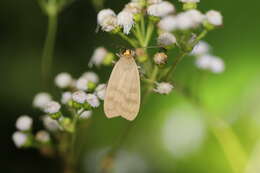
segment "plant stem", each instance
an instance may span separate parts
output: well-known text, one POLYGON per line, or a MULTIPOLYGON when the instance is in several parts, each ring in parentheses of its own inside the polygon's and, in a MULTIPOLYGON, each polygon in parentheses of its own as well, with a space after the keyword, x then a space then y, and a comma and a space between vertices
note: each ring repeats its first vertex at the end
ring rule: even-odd
POLYGON ((166 78, 167 81, 169 81, 172 76, 172 72, 173 74, 176 69, 178 64, 178 63, 189 53, 185 52, 182 51, 176 58, 173 63, 173 64, 169 70, 166 74, 165 78, 166 78))
POLYGON ((126 41, 132 46, 136 48, 138 47, 138 45, 136 41, 136 40, 131 39, 121 32, 118 32, 119 36, 126 41))
POLYGON ((148 46, 149 42, 151 39, 151 37, 153 33, 154 27, 154 23, 151 21, 149 21, 149 22, 146 34, 144 44, 143 46, 146 47, 148 46))
POLYGON ((43 83, 45 87, 49 86, 50 82, 52 65, 53 57, 53 53, 55 44, 57 28, 57 14, 53 14, 48 16, 48 29, 46 39, 44 45, 42 57, 42 73, 43 83))

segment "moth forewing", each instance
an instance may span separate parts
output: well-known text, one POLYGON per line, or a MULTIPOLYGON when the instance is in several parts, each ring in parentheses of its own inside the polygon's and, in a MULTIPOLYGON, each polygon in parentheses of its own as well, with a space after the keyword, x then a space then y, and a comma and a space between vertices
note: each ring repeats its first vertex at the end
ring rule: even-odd
POLYGON ((112 72, 109 80, 105 98, 104 103, 104 110, 107 117, 110 118, 118 116, 121 116, 126 119, 131 121, 135 119, 139 111, 140 105, 140 79, 138 69, 133 56, 129 55, 122 55, 119 60, 116 64, 112 72))

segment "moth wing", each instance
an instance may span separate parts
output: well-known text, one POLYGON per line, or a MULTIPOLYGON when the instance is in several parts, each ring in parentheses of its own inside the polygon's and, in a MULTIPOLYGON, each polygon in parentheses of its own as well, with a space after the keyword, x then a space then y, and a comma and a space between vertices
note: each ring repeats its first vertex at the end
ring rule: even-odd
POLYGON ((130 121, 134 120, 138 114, 140 106, 140 78, 138 68, 135 62, 134 58, 128 58, 128 67, 126 71, 126 74, 122 80, 122 87, 120 87, 121 92, 123 95, 121 103, 120 101, 119 109, 120 115, 124 118, 130 121))
POLYGON ((128 120, 133 120, 137 115, 139 111, 140 103, 140 79, 139 74, 136 63, 133 58, 121 57, 119 61, 116 64, 112 72, 109 80, 104 103, 104 110, 107 117, 110 118, 120 116, 120 115, 128 120))

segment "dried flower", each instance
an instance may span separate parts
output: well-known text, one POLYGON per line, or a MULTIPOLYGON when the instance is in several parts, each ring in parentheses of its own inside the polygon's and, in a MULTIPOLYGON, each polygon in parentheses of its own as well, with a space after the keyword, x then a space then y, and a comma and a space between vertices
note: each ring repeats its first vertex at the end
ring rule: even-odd
POLYGON ((172 91, 173 87, 170 83, 164 82, 160 82, 162 83, 156 83, 157 87, 156 85, 156 89, 153 90, 156 92, 162 94, 168 94, 172 91))
POLYGON ((129 33, 131 29, 134 24, 133 14, 129 12, 125 11, 121 11, 117 16, 117 21, 119 26, 123 27, 123 31, 125 34, 129 34, 129 33))
POLYGON ((33 121, 32 118, 26 115, 23 115, 19 117, 16 122, 16 127, 18 130, 25 131, 30 130, 32 126, 33 121))
POLYGON ((153 4, 149 6, 148 5, 147 12, 148 14, 152 16, 161 17, 163 17, 175 12, 175 8, 174 5, 169 2, 165 1, 161 1, 163 2, 153 4))
POLYGON ((156 53, 154 56, 154 62, 159 65, 164 64, 167 62, 168 56, 163 52, 158 52, 160 53, 156 53))
POLYGON ((33 106, 37 108, 43 109, 47 103, 51 101, 52 100, 50 94, 43 92, 42 93, 38 93, 34 98, 33 102, 33 106))
POLYGON ((55 84, 60 88, 66 88, 70 86, 72 81, 72 78, 70 74, 65 72, 58 74, 55 79, 55 84))
POLYGON ((39 131, 36 133, 35 139, 40 142, 42 143, 46 143, 50 141, 50 135, 47 131, 43 130, 39 131))

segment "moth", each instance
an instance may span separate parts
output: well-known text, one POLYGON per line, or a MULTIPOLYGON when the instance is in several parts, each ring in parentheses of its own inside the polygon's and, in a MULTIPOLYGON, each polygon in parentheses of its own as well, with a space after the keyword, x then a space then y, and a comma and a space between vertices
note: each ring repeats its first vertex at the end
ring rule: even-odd
POLYGON ((134 120, 138 114, 140 106, 141 95, 140 92, 140 78, 138 68, 134 58, 134 51, 128 49, 119 54, 120 59, 115 65, 110 76, 107 87, 104 102, 104 110, 106 117, 111 118, 120 116, 130 121, 134 120))

